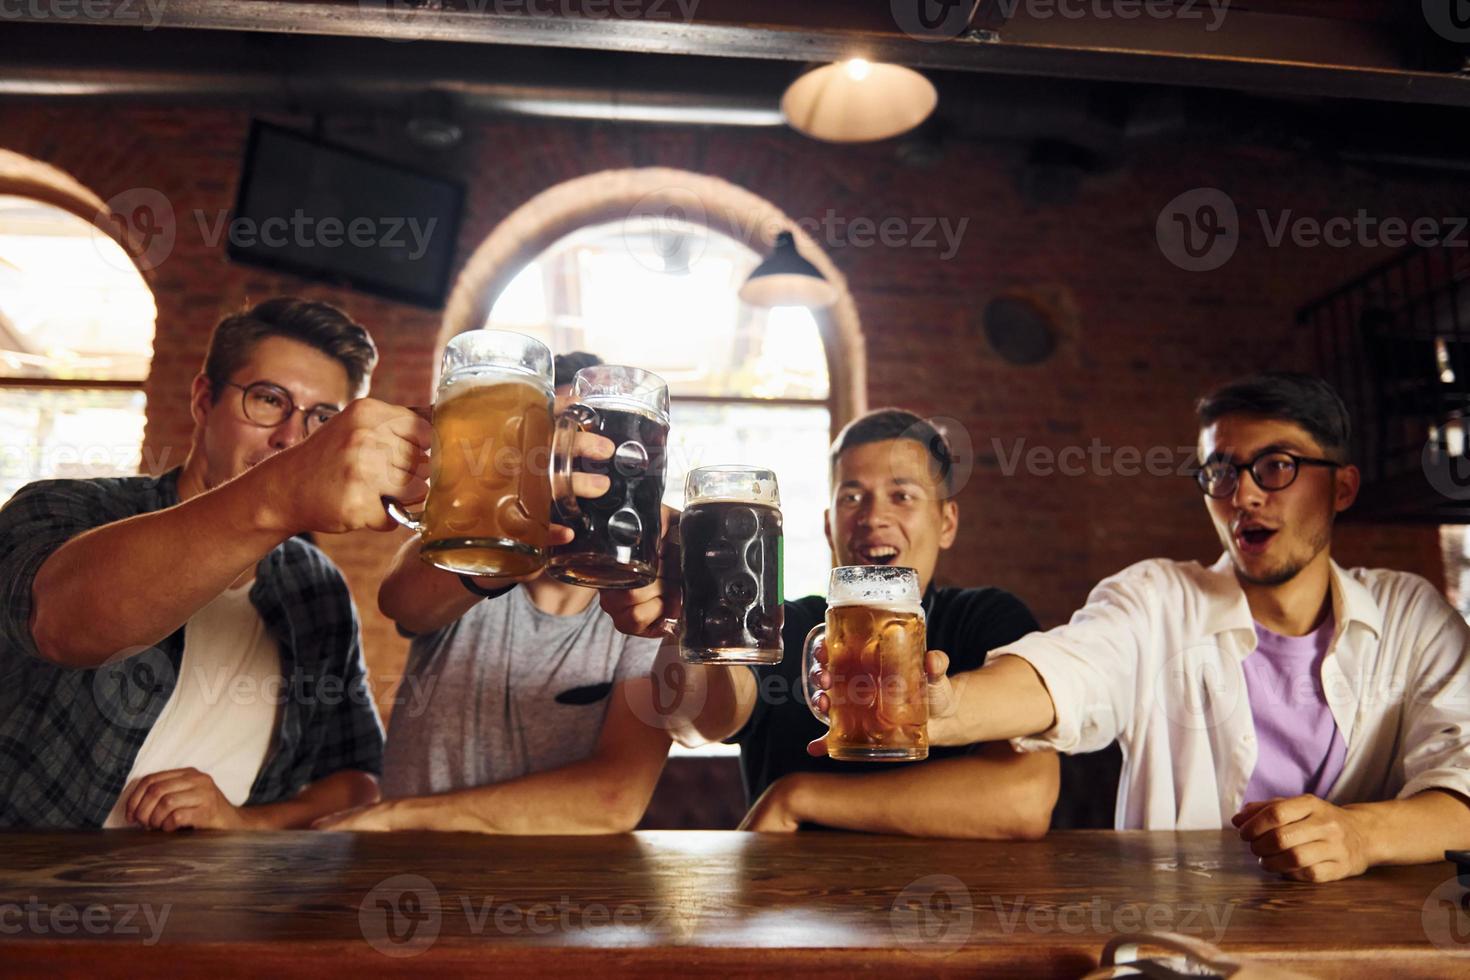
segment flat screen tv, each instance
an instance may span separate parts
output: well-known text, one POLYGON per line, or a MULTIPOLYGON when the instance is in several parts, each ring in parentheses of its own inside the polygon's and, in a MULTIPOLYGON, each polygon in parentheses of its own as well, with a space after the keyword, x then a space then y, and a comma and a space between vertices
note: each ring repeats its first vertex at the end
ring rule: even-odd
POLYGON ((252 125, 233 217, 227 231, 227 252, 232 259, 353 287, 362 291, 430 308, 442 308, 448 287, 463 199, 463 187, 459 183, 423 173, 257 119, 252 125))

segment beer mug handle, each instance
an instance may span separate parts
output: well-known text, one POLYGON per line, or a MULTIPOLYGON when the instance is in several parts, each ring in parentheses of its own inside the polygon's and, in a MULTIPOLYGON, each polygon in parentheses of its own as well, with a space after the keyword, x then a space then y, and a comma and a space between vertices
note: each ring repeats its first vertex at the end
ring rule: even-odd
POLYGON ((574 448, 575 438, 578 433, 594 427, 598 421, 598 415, 594 409, 579 403, 571 403, 557 419, 552 448, 552 490, 557 505, 566 516, 576 518, 582 515, 572 488, 574 469, 574 448))
POLYGON ((825 641, 826 627, 824 622, 816 626, 808 633, 803 646, 801 679, 803 695, 806 703, 814 716, 823 723, 830 725, 830 717, 818 708, 815 702, 815 696, 823 691, 817 683, 817 678, 823 667, 822 663, 818 662, 815 656, 816 645, 825 641))
POLYGON ((421 535, 424 533, 423 518, 423 510, 415 511, 408 511, 399 501, 386 497, 382 497, 383 502, 388 514, 401 525, 421 535))
MULTIPOLYGON (((382 501, 388 514, 401 525, 422 536, 424 532, 423 521, 424 512, 422 508, 417 511, 410 511, 397 500, 382 496, 382 501)), ((408 406, 409 410, 425 421, 432 423, 433 419, 433 407, 417 406, 408 406)))

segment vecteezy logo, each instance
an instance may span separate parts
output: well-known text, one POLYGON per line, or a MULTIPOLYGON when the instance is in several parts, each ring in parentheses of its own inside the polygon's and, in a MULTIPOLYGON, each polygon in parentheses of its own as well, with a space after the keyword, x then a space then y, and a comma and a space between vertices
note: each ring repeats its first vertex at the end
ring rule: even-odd
MULTIPOLYGON (((928 466, 928 478, 937 488, 943 499, 956 499, 967 484, 974 471, 974 448, 968 429, 959 420, 949 417, 933 417, 911 425, 895 443, 895 447, 901 447, 911 442, 917 442, 928 447, 930 451, 926 458, 928 466), (949 470, 947 475, 938 460, 947 444, 949 454, 949 470)), ((891 467, 896 474, 901 464, 900 448, 894 448, 891 454, 891 467)))
POLYGON ((1156 238, 1161 251, 1168 260, 1176 266, 1187 271, 1211 271, 1221 268, 1233 255, 1239 242, 1239 216, 1233 200, 1224 192, 1214 188, 1198 188, 1178 195, 1162 209, 1156 222, 1156 238))
POLYGON ((151 727, 156 715, 153 709, 161 698, 166 698, 174 689, 177 675, 170 657, 158 647, 138 647, 120 651, 92 672, 91 685, 94 700, 100 712, 114 725, 125 728, 141 729, 151 727))
POLYGON ((399 874, 383 880, 367 893, 359 907, 359 926, 364 939, 377 951, 391 957, 402 958, 416 956, 431 947, 437 939, 442 921, 439 895, 434 885, 425 877, 415 874, 399 874))
POLYGON ((968 27, 980 0, 891 0, 890 7, 894 21, 904 33, 918 40, 941 41, 956 38, 968 27))
POLYGON ((1470 951, 1470 890, 1460 883, 1458 877, 1452 877, 1434 888, 1422 906, 1421 921, 1426 936, 1434 945, 1444 950, 1465 953, 1470 951))
POLYGON ((1470 0, 1423 0, 1422 4, 1425 20, 1434 31, 1447 40, 1460 43, 1470 42, 1470 0))
POLYGON ((686 273, 703 254, 708 242, 707 212, 701 197, 693 191, 683 187, 671 187, 645 194, 630 210, 623 224, 624 245, 638 262, 653 271, 678 275, 686 273))
POLYGON ((690 683, 696 676, 676 655, 676 644, 665 645, 656 659, 646 684, 634 683, 619 685, 629 707, 640 721, 656 730, 669 731, 679 727, 685 720, 698 716, 706 701, 708 690, 704 683, 690 683))
POLYGON ((1451 454, 1434 439, 1429 439, 1426 443, 1421 455, 1421 463, 1425 477, 1434 490, 1450 500, 1470 500, 1470 459, 1463 455, 1451 454))
POLYGON ((900 943, 912 952, 934 952, 947 955, 966 943, 973 935, 974 911, 971 893, 961 880, 951 875, 936 874, 919 878, 908 885, 895 899, 890 910, 890 926, 900 943))
POLYGON ((1222 664, 1220 651, 1212 642, 1189 646, 1168 659, 1155 677, 1155 697, 1163 704, 1168 721, 1178 729, 1189 731, 1207 731, 1229 721, 1248 699, 1242 672, 1226 670, 1222 664))
POLYGON ((165 195, 153 188, 133 188, 112 197, 96 217, 93 238, 98 252, 108 264, 123 271, 137 270, 148 271, 160 266, 171 255, 176 239, 176 223, 172 205, 165 195), (121 258, 113 242, 122 245, 121 258))

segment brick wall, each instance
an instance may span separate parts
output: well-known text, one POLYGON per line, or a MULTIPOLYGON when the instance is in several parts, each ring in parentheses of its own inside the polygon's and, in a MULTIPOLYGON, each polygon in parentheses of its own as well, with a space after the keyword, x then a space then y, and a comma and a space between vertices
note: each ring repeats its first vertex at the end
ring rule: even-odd
MULTIPOLYGON (((565 179, 607 168, 662 165, 716 174, 747 187, 796 217, 969 219, 958 253, 945 262, 934 249, 828 244, 856 299, 867 342, 870 405, 898 404, 959 420, 970 433, 978 463, 961 497, 962 533, 939 570, 945 582, 1001 584, 1024 597, 1045 625, 1063 621, 1099 578, 1151 555, 1210 560, 1219 553, 1196 490, 1182 479, 1108 473, 1091 466, 1083 476, 1041 475, 1008 467, 1018 450, 1100 446, 1109 449, 1189 446, 1194 434, 1189 405, 1200 389, 1240 373, 1264 367, 1311 367, 1308 343, 1292 329, 1295 306, 1387 256, 1381 249, 1271 248, 1254 212, 1328 217, 1357 211, 1408 217, 1451 214, 1449 183, 1389 182, 1256 148, 1166 143, 1137 151, 1127 169, 1084 184, 1071 203, 1029 207, 1016 190, 1013 153, 980 143, 952 143, 936 168, 910 169, 886 145, 839 149, 787 133, 494 120, 471 128, 463 145, 442 156, 425 155, 373 121, 345 120, 328 127, 331 135, 464 180, 470 188, 458 259, 529 196, 565 179), (1237 200, 1243 221, 1239 252, 1218 272, 1189 274, 1168 263, 1154 242, 1157 212, 1175 195, 1198 186, 1220 187, 1237 200), (1017 288, 1044 294, 1063 314, 1059 346, 1050 360, 1033 367, 1009 367, 987 346, 979 313, 996 292, 1017 288)), ((372 393, 388 400, 422 403, 428 396, 438 319, 431 313, 232 264, 205 240, 195 211, 209 224, 232 203, 249 117, 243 112, 162 107, 47 107, 0 104, 0 144, 61 167, 106 198, 135 187, 155 187, 171 199, 179 232, 173 253, 151 274, 159 309, 145 458, 177 463, 189 442, 186 393, 211 327, 225 311, 286 291, 338 303, 371 327, 383 354, 372 393)), ((364 614, 369 663, 384 678, 398 673, 405 647, 375 610, 376 585, 401 536, 362 533, 322 541, 344 570, 364 614)), ((1336 543, 1340 561, 1411 569, 1444 584, 1436 529, 1348 525, 1336 543)))

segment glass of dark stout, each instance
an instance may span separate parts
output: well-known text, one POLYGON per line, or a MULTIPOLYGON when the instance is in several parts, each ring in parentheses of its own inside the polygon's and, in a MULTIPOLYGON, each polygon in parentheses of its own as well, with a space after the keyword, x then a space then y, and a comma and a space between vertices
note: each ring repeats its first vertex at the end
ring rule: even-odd
POLYGON ((661 502, 665 487, 669 425, 669 395, 666 383, 655 374, 632 366, 601 365, 580 370, 573 380, 572 402, 558 419, 553 446, 554 511, 558 522, 574 530, 574 541, 553 550, 546 573, 562 582, 595 588, 627 589, 645 586, 657 577, 661 530, 661 502), (596 460, 573 454, 573 441, 580 430, 606 437, 615 447, 611 460, 596 460), (578 498, 570 492, 573 472, 607 475, 612 485, 606 494, 596 498, 578 498))
POLYGON ((771 470, 725 465, 696 468, 686 476, 685 508, 679 520, 680 555, 684 609, 680 648, 681 659, 690 664, 776 664, 782 660, 783 586, 782 576, 783 536, 777 479, 771 470))

